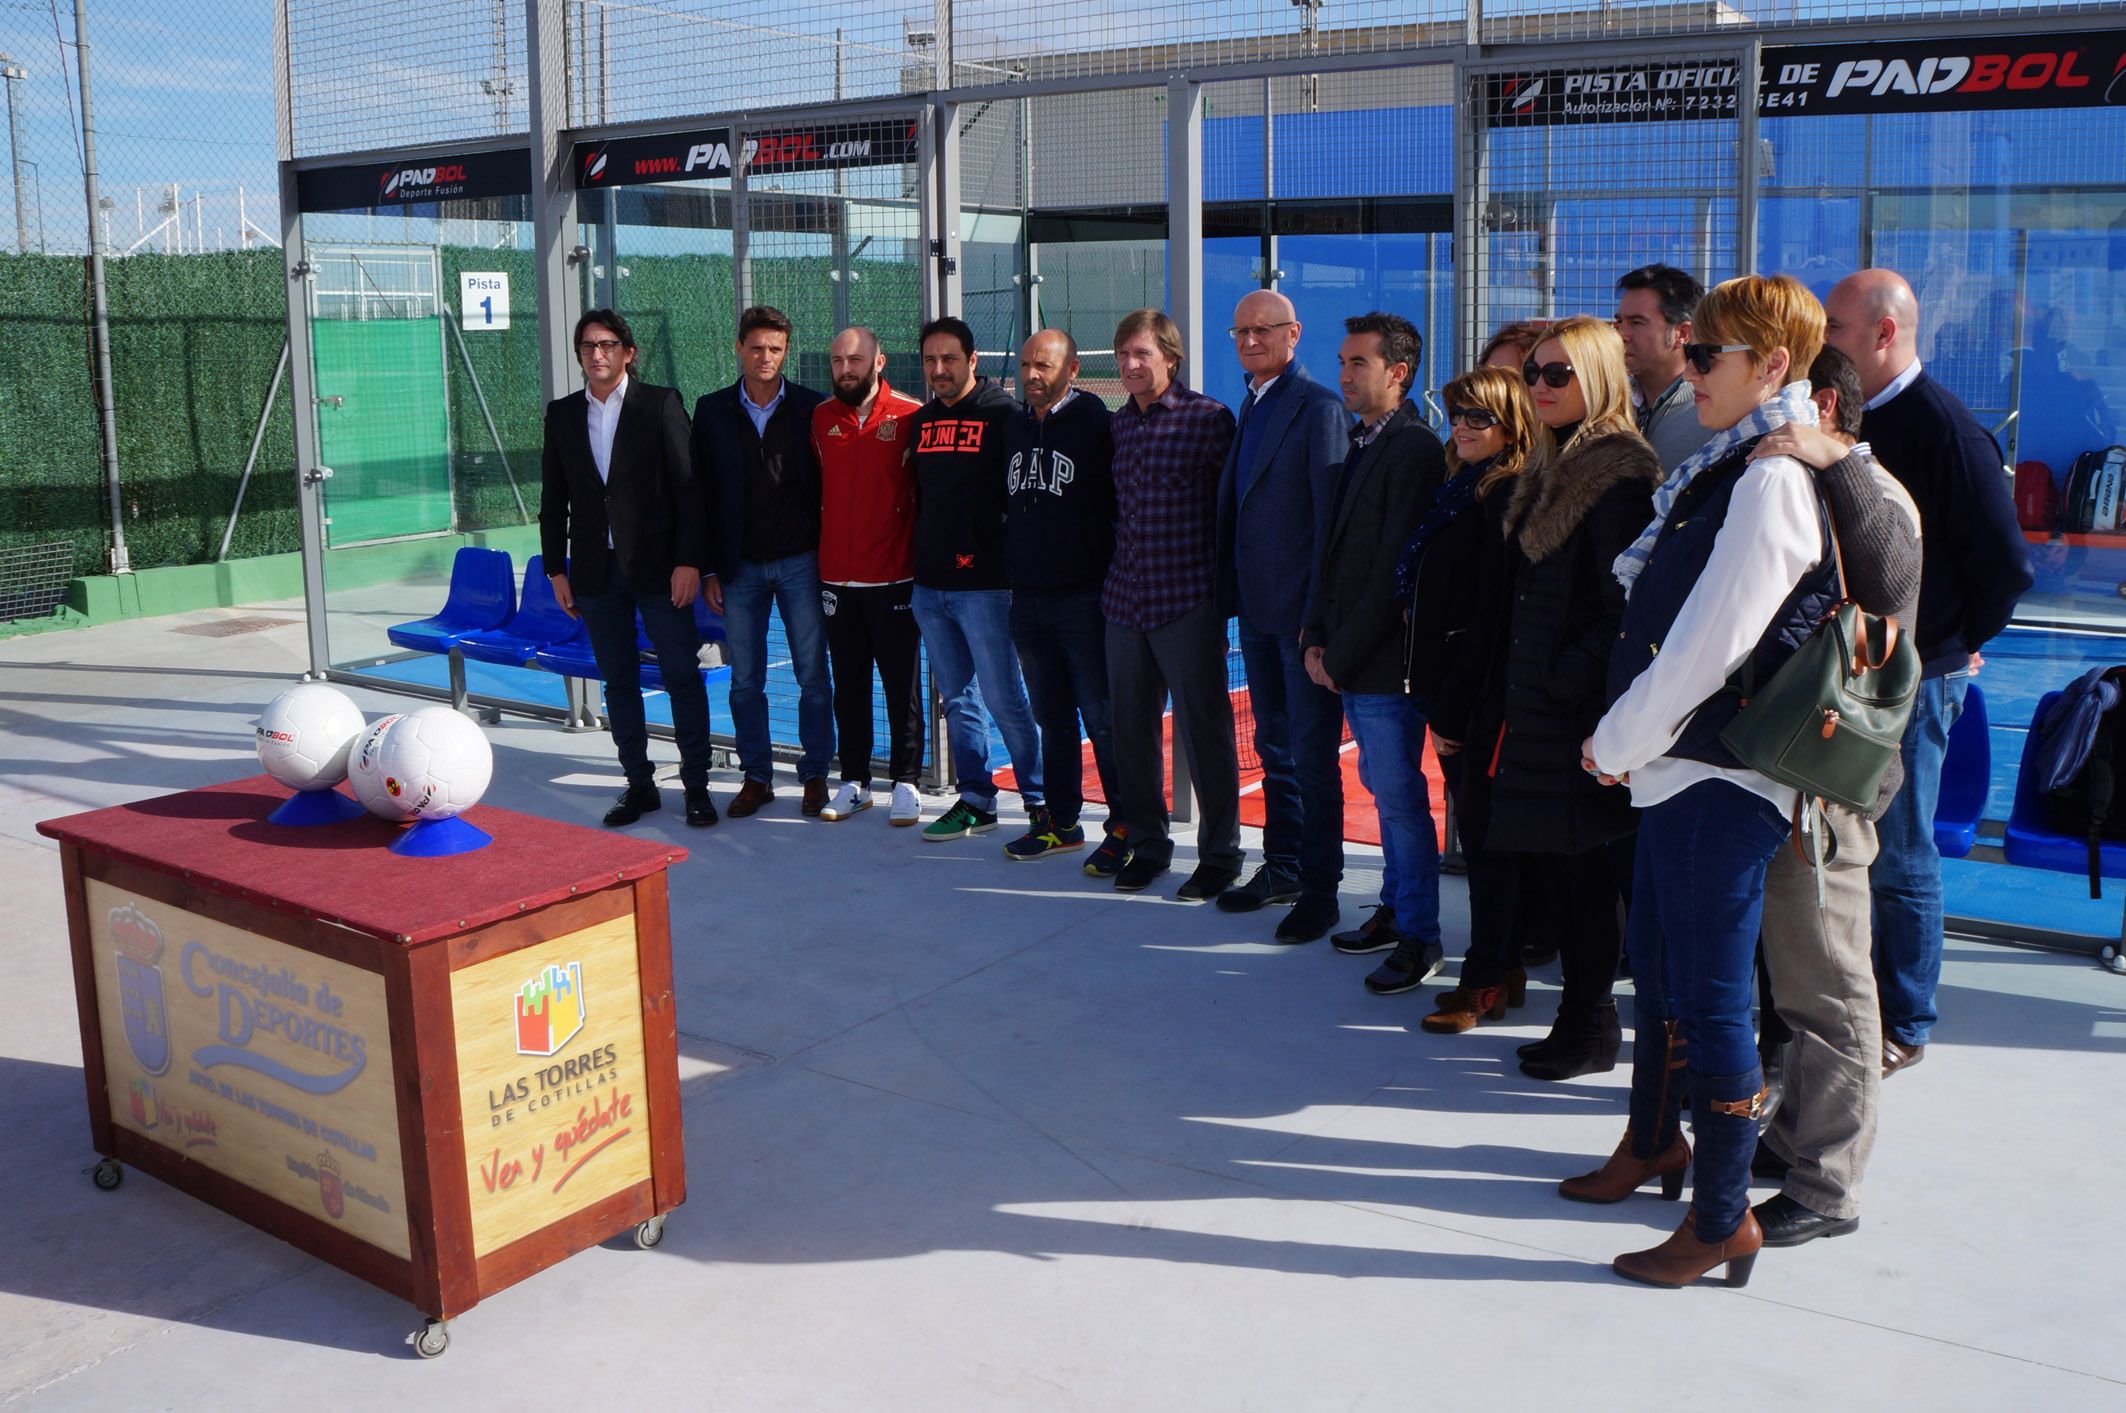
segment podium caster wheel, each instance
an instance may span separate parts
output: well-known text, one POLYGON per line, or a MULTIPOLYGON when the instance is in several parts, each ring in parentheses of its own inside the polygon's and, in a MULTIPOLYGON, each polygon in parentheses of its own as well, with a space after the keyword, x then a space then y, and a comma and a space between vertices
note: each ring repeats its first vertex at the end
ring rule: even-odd
POLYGON ((634 1238, 637 1248, 646 1249, 655 1248, 661 1241, 664 1233, 665 1217, 660 1215, 642 1223, 635 1229, 634 1238))
POLYGON ((416 1353, 421 1359, 432 1359, 440 1356, 447 1350, 450 1340, 447 1321, 430 1321, 423 1329, 415 1334, 413 1342, 416 1353))
POLYGON ((91 1171, 92 1181, 99 1190, 109 1191, 118 1188, 123 1180, 123 1168, 116 1160, 106 1159, 97 1164, 91 1171))

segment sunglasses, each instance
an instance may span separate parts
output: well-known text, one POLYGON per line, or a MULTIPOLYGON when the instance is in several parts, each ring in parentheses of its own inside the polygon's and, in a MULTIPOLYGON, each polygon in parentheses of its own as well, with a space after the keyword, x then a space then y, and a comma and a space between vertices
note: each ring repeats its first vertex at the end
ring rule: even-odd
POLYGON ((1539 380, 1554 389, 1563 389, 1574 378, 1574 368, 1567 362, 1554 362, 1540 365, 1530 360, 1522 368, 1525 383, 1532 388, 1539 380))
POLYGON ((1722 355, 1729 352, 1749 352, 1750 345, 1695 343, 1686 343, 1681 350, 1686 362, 1701 376, 1709 375, 1712 369, 1722 355))
POLYGON ((1500 419, 1492 413, 1482 408, 1459 406, 1450 406, 1447 410, 1447 419, 1450 426, 1457 425, 1465 426, 1474 431, 1483 431, 1499 425, 1500 419))

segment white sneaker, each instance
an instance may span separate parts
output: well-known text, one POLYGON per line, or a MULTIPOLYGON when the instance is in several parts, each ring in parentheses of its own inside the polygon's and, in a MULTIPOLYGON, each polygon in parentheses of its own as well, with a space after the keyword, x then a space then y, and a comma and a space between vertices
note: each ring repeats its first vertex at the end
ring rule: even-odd
POLYGON ((922 811, 920 796, 913 785, 903 782, 895 783, 890 815, 891 825, 903 827, 912 826, 920 822, 922 811))
POLYGON ((820 818, 831 821, 843 820, 871 806, 869 787, 852 782, 843 782, 831 800, 820 810, 820 818))

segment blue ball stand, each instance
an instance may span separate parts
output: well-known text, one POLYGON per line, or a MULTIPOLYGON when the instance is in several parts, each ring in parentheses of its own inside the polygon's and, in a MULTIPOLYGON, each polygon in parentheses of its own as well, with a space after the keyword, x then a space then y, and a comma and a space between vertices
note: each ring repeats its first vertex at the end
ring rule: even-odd
POLYGON ((403 857, 444 857, 467 853, 486 847, 492 840, 489 834, 457 816, 416 822, 388 846, 390 852, 403 857))
POLYGON ((335 824, 362 817, 367 813, 361 804, 330 787, 296 792, 268 816, 268 822, 278 825, 303 827, 335 824))

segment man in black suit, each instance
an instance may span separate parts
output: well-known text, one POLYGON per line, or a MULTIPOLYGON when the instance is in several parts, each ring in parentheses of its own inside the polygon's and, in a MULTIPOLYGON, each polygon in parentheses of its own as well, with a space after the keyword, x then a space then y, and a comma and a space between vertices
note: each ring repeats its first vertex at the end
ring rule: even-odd
POLYGON ((574 343, 588 389, 552 401, 545 410, 541 520, 542 552, 557 601, 564 611, 585 621, 605 688, 607 714, 628 786, 603 817, 606 826, 623 827, 661 806, 649 760, 636 629, 638 615, 663 669, 680 753, 688 824, 712 826, 718 817, 707 787, 710 749, 706 694, 698 668, 699 637, 692 610, 707 560, 707 519, 692 465, 689 424, 677 390, 634 381, 630 374, 637 347, 626 321, 612 310, 590 310, 577 322, 574 343))

